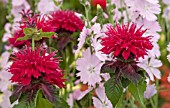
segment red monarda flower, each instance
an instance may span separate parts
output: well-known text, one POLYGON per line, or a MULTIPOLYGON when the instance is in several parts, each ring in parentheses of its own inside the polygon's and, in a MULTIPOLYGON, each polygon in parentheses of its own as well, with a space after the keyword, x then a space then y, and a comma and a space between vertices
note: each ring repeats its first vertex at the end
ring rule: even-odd
POLYGON ((116 28, 112 27, 114 26, 108 26, 108 30, 105 34, 108 36, 103 38, 101 43, 103 47, 101 50, 103 53, 107 54, 114 53, 112 54, 116 57, 120 56, 124 58, 126 60, 131 56, 136 58, 137 60, 140 57, 144 57, 144 55, 147 55, 147 50, 151 50, 153 47, 152 43, 150 42, 151 36, 143 37, 142 35, 147 31, 145 30, 140 30, 142 29, 142 25, 140 28, 136 29, 136 26, 133 22, 132 24, 124 25, 124 24, 121 26, 117 24, 116 23, 116 28))
POLYGON ((74 32, 78 30, 82 31, 81 30, 83 29, 84 25, 83 21, 75 15, 75 13, 71 11, 67 10, 57 10, 59 11, 52 12, 50 17, 49 18, 49 25, 50 25, 56 29, 56 32, 60 32, 58 31, 62 30, 60 31, 64 30, 72 32, 74 32))
POLYGON ((13 37, 11 38, 9 38, 9 44, 13 46, 18 48, 22 48, 22 46, 27 45, 29 45, 29 41, 25 40, 21 41, 17 41, 18 38, 23 37, 24 37, 24 35, 23 30, 17 30, 16 32, 15 30, 13 37))
POLYGON ((106 0, 92 0, 92 5, 95 6, 100 5, 104 10, 106 7, 106 0))
POLYGON ((14 54, 13 63, 10 67, 8 71, 12 73, 13 75, 11 79, 12 82, 16 82, 20 84, 27 85, 31 83, 31 81, 35 80, 42 79, 52 84, 55 84, 60 87, 60 88, 64 86, 63 81, 64 83, 64 79, 62 79, 63 76, 62 71, 59 67, 59 60, 56 58, 54 58, 55 54, 55 52, 53 52, 48 55, 46 55, 46 50, 42 51, 39 47, 38 49, 34 51, 30 48, 26 48, 25 50, 20 50, 19 52, 15 53, 14 54))
POLYGON ((23 37, 25 36, 24 31, 23 33, 24 28, 37 28, 38 30, 42 29, 43 32, 53 32, 55 31, 53 27, 50 25, 49 26, 46 20, 45 21, 46 16, 41 16, 35 15, 37 16, 29 17, 29 15, 26 19, 26 20, 24 19, 21 21, 21 25, 19 26, 20 30, 15 31, 13 37, 11 38, 9 38, 9 44, 13 46, 18 48, 22 48, 26 43, 29 43, 28 39, 27 41, 17 41, 18 38, 23 37))

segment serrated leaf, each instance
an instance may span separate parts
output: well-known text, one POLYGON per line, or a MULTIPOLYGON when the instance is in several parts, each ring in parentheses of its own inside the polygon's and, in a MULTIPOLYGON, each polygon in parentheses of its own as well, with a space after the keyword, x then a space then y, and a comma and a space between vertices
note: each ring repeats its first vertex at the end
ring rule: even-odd
MULTIPOLYGON (((19 99, 22 93, 23 86, 16 86, 16 88, 14 87, 14 91, 13 94, 10 96, 10 101, 12 105, 13 102, 15 102, 16 100, 19 99)), ((14 85, 15 86, 15 85, 14 85)))
POLYGON ((13 108, 27 108, 27 106, 25 102, 19 102, 16 106, 15 104, 13 108))
POLYGON ((55 102, 55 106, 54 104, 55 108, 70 108, 70 107, 65 100, 59 97, 58 96, 55 102))
POLYGON ((34 34, 34 40, 37 41, 41 40, 42 38, 42 36, 41 35, 37 33, 38 34, 34 34))
POLYGON ((121 103, 123 103, 123 99, 125 94, 123 93, 120 98, 118 102, 119 103, 117 103, 115 108, 123 108, 123 104, 121 103))
POLYGON ((123 92, 123 88, 121 83, 120 80, 115 81, 115 78, 113 77, 111 78, 106 82, 105 83, 104 85, 106 94, 108 98, 111 102, 114 107, 117 106, 115 105, 119 102, 119 98, 120 99, 123 92))
POLYGON ((142 81, 141 81, 136 85, 132 83, 128 86, 128 89, 129 91, 137 101, 141 104, 142 108, 145 108, 144 101, 144 92, 146 89, 146 82, 142 81))
POLYGON ((30 35, 34 33, 35 32, 35 28, 24 28, 24 34, 26 35, 30 35))
POLYGON ((55 32, 42 32, 40 33, 42 37, 51 38, 51 36, 55 34, 55 32))
POLYGON ((66 101, 58 96, 58 92, 55 86, 49 85, 41 84, 43 94, 52 104, 53 102, 54 107, 57 108, 69 108, 69 106, 66 101))
POLYGON ((24 101, 20 102, 18 104, 13 106, 13 108, 35 108, 35 106, 33 102, 29 103, 27 103, 24 101))
POLYGON ((123 78, 124 79, 121 79, 122 86, 125 88, 131 83, 131 81, 127 79, 123 78))
POLYGON ((134 67, 130 64, 127 64, 122 67, 120 73, 121 71, 123 75, 126 79, 127 78, 135 84, 137 84, 142 78, 140 74, 138 74, 134 67))
POLYGON ((43 95, 41 90, 38 90, 37 95, 35 101, 35 108, 53 108, 53 104, 49 101, 47 99, 43 98, 43 95))
POLYGON ((25 35, 24 37, 17 38, 17 41, 27 40, 33 38, 29 35, 25 35))

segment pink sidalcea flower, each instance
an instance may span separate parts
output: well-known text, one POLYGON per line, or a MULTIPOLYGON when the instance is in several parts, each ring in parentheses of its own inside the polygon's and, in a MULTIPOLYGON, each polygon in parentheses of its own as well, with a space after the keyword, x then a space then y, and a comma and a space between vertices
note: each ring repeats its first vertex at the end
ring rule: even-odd
POLYGON ((113 108, 112 104, 111 103, 108 99, 105 93, 104 87, 102 86, 103 87, 98 87, 96 90, 97 97, 92 97, 93 101, 94 107, 99 108, 113 108))
POLYGON ((162 67, 162 65, 161 61, 154 58, 150 58, 146 57, 144 59, 140 58, 142 59, 139 59, 139 63, 137 65, 142 68, 146 71, 151 81, 154 81, 154 76, 158 79, 162 78, 161 77, 161 73, 159 69, 156 68, 159 68, 161 65, 162 67), (149 59, 151 60, 148 60, 149 59))
MULTIPOLYGON (((41 14, 46 14, 52 11, 58 10, 60 8, 56 6, 53 0, 40 0, 38 3, 38 10, 39 10, 41 14)), ((58 3, 62 0, 54 0, 58 3)))
POLYGON ((157 92, 155 85, 156 84, 151 84, 153 85, 147 85, 146 90, 144 93, 144 98, 148 99, 155 95, 157 92))
POLYGON ((100 70, 103 64, 98 58, 95 54, 91 54, 90 48, 89 48, 84 52, 83 53, 83 57, 78 59, 76 62, 77 67, 77 71, 78 70, 81 72, 77 73, 78 78, 79 76, 82 83, 83 81, 83 85, 84 84, 88 83, 89 86, 93 86, 93 87, 98 83, 100 83, 101 79, 100 74, 100 70))
POLYGON ((127 5, 128 6, 134 11, 139 11, 140 15, 144 18, 145 18, 150 21, 154 21, 157 20, 156 14, 159 14, 161 10, 160 7, 160 6, 156 1, 156 4, 154 4, 150 2, 147 1, 149 0, 125 0, 125 1, 127 5))

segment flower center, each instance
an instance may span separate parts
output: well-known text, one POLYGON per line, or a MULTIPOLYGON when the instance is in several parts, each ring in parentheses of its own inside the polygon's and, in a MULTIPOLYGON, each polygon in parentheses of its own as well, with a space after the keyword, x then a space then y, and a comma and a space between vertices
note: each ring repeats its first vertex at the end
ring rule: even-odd
POLYGON ((91 73, 95 72, 95 67, 93 67, 89 66, 91 67, 87 70, 91 73))
POLYGON ((103 102, 102 107, 103 108, 109 108, 108 104, 105 102, 103 102))

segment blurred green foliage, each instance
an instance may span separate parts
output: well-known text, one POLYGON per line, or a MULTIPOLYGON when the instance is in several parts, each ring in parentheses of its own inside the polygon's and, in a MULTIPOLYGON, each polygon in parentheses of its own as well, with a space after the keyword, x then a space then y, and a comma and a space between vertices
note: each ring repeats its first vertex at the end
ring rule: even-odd
POLYGON ((7 5, 3 4, 5 3, 0 2, 0 41, 1 39, 0 44, 0 53, 2 53, 3 47, 2 38, 5 31, 4 28, 5 24, 7 21, 6 17, 7 13, 7 5))

